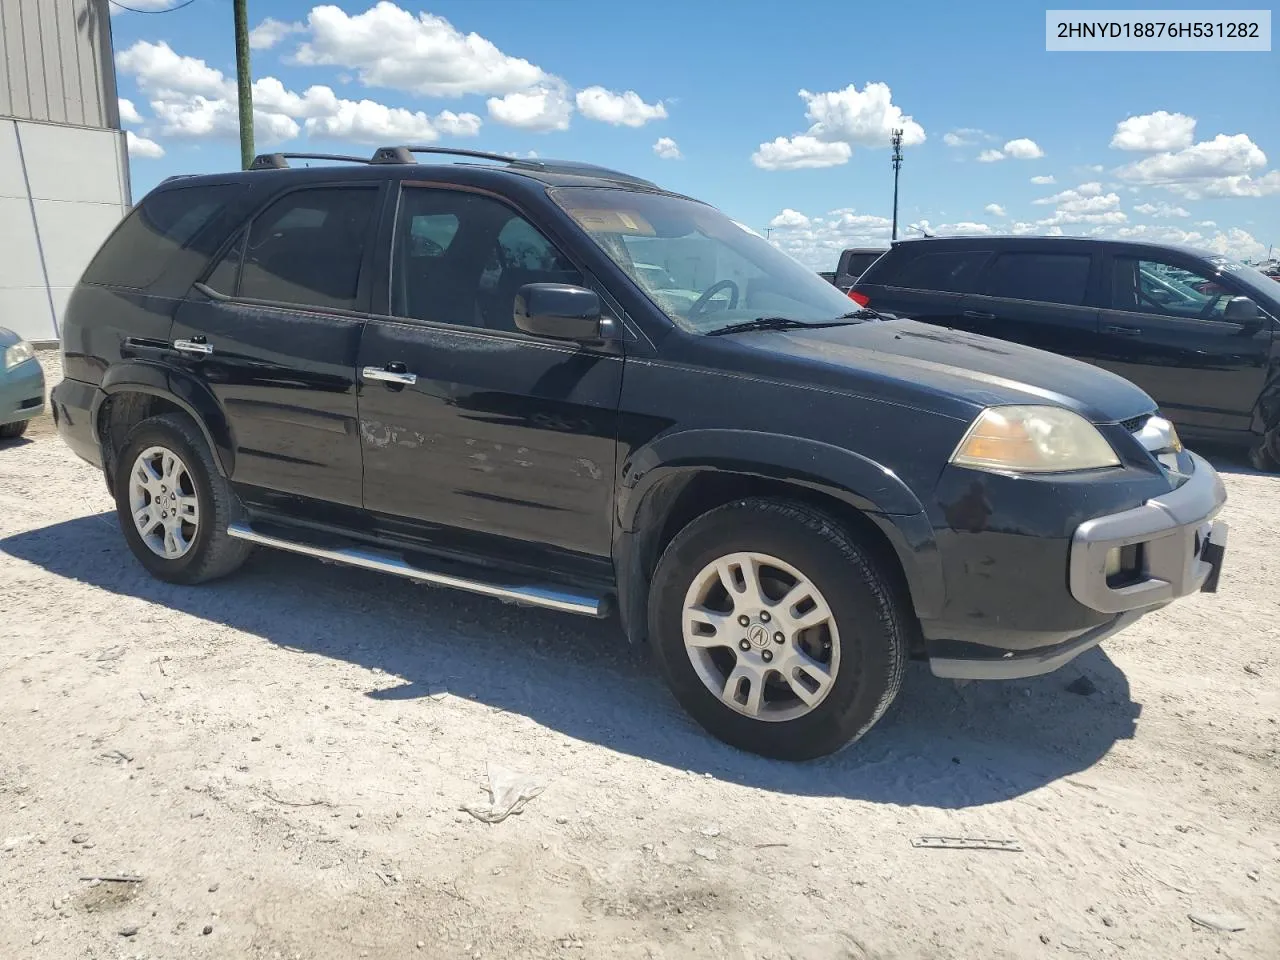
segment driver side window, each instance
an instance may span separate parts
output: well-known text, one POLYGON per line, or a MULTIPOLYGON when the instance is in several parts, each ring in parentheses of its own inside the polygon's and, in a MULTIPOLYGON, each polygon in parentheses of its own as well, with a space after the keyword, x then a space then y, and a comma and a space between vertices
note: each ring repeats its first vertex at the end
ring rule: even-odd
POLYGON ((1225 308, 1232 295, 1214 279, 1168 262, 1118 257, 1113 262, 1111 292, 1112 308, 1184 319, 1223 321, 1225 308))

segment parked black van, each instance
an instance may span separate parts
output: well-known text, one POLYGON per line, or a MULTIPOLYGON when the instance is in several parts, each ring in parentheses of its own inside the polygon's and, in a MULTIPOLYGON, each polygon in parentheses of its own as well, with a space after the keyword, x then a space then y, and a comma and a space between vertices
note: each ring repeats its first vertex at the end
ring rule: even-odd
POLYGON ((1249 445, 1256 468, 1280 469, 1280 342, 1276 335, 1280 306, 1280 285, 1256 270, 1223 256, 1181 246, 1088 239, 1035 237, 917 238, 898 242, 856 282, 850 294, 861 305, 934 324, 1034 346, 1101 366, 1129 379, 1150 394, 1184 437, 1249 445))

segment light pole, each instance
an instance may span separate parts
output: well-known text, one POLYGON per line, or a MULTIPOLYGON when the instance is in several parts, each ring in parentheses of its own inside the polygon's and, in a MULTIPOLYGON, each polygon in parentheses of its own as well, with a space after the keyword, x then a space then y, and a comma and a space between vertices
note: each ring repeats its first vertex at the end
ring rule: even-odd
POLYGON ((254 157, 253 111, 249 45, 249 33, 246 4, 248 0, 233 0, 239 120, 242 168, 248 169, 254 157))
POLYGON ((892 240, 896 242, 898 229, 898 197, 899 173, 903 158, 901 150, 904 130, 900 129, 893 129, 891 137, 891 144, 893 148, 892 163, 894 175, 892 227, 892 240))

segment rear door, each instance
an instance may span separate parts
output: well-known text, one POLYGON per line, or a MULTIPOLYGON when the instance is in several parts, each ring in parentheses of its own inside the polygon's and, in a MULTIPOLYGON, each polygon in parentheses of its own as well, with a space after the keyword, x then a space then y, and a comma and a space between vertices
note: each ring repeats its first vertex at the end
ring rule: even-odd
POLYGON ((999 251, 989 262, 978 281, 975 292, 964 297, 957 326, 981 334, 1032 346, 1076 359, 1093 360, 1097 350, 1098 309, 1090 304, 1090 290, 1095 286, 1101 267, 1101 254, 1095 244, 1078 244, 1067 248, 1057 243, 1045 246, 1020 246, 999 251))
POLYGON ((1272 323, 1241 324, 1224 320, 1225 307, 1231 297, 1250 295, 1228 272, 1218 272, 1199 258, 1174 252, 1120 247, 1107 254, 1105 290, 1106 305, 1102 313, 1099 364, 1131 380, 1152 395, 1169 418, 1192 429, 1248 430, 1253 410, 1265 381, 1270 357, 1272 323))
POLYGON ((961 301, 965 292, 970 290, 980 270, 991 256, 991 250, 940 247, 932 248, 928 240, 897 247, 878 259, 863 275, 853 290, 869 298, 869 306, 877 310, 951 328, 961 325, 961 301))
POLYGON ((281 510, 306 509, 306 500, 361 506, 362 466, 357 424, 355 367, 369 299, 369 261, 383 186, 379 184, 331 184, 296 188, 276 197, 230 240, 212 268, 177 311, 172 332, 179 365, 206 382, 225 410, 235 447, 234 481, 247 503, 271 503, 281 510))

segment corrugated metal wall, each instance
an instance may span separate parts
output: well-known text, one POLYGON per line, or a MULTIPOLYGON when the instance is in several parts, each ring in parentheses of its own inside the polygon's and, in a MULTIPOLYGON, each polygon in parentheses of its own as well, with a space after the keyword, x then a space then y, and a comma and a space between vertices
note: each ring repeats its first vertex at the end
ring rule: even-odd
POLYGON ((0 116, 83 126, 118 129, 120 125, 111 43, 108 0, 0 0, 0 109, 0 116))

